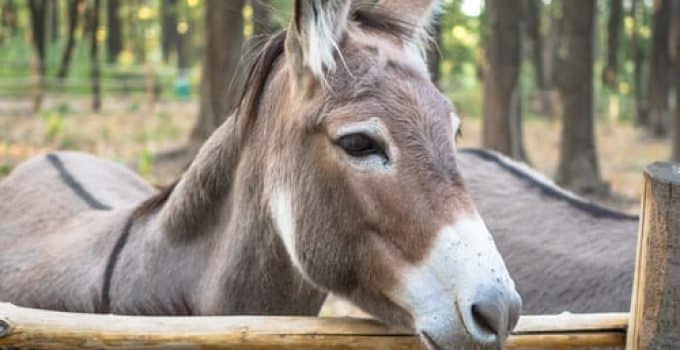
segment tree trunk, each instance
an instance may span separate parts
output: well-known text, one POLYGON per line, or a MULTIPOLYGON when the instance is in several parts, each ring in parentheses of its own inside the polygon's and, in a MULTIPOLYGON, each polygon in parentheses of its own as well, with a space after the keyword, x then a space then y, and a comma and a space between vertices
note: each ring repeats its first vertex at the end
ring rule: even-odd
POLYGON ((187 69, 190 65, 189 60, 189 56, 190 32, 190 27, 187 19, 185 23, 187 26, 177 33, 177 43, 176 47, 177 53, 177 66, 181 71, 187 69))
POLYGON ((108 0, 107 3, 107 59, 108 63, 115 63, 123 47, 122 42, 121 24, 120 15, 120 4, 119 0, 108 0))
POLYGON ((161 44, 163 61, 167 63, 170 57, 170 53, 176 48, 178 38, 177 31, 178 19, 177 4, 177 0, 163 0, 161 4, 161 17, 162 37, 161 44))
POLYGON ((538 89, 544 89, 545 85, 543 61, 543 41, 541 37, 541 0, 525 0, 524 3, 524 17, 526 20, 526 29, 527 37, 532 44, 532 61, 534 69, 536 85, 538 89))
POLYGON ((254 35, 258 35, 269 34, 274 31, 271 21, 271 0, 250 0, 250 3, 253 9, 253 15, 254 35))
POLYGON ((427 51, 427 60, 428 68, 432 82, 439 87, 441 54, 440 50, 441 40, 441 24, 439 20, 436 20, 434 25, 432 29, 432 40, 427 51))
POLYGON ((100 66, 98 56, 99 47, 97 37, 97 29, 99 25, 100 0, 94 0, 90 15, 91 21, 90 29, 91 41, 90 61, 91 67, 92 104, 93 111, 99 111, 101 107, 100 66))
POLYGON ((62 81, 68 74, 69 69, 75 43, 75 32, 78 25, 79 13, 78 13, 81 0, 69 0, 68 5, 68 22, 67 42, 63 52, 59 70, 57 76, 62 81))
POLYGON ((669 28, 671 5, 671 0, 658 0, 654 2, 654 8, 652 38, 652 46, 649 77, 647 89, 647 93, 649 120, 648 126, 653 136, 658 137, 665 137, 668 133, 668 127, 670 119, 669 102, 669 92, 671 83, 670 78, 670 58, 668 52, 669 28))
POLYGON ((233 78, 240 58, 243 41, 243 25, 242 10, 245 0, 224 1, 220 0, 206 0, 205 5, 205 50, 202 74, 200 106, 199 117, 191 133, 191 140, 192 147, 203 142, 226 118, 228 114, 229 102, 231 98, 229 88, 233 78))
POLYGON ((566 55, 561 69, 562 75, 559 80, 560 90, 563 103, 562 134, 559 165, 557 171, 556 181, 560 184, 580 192, 606 192, 607 187, 600 177, 595 140, 593 107, 594 103, 593 84, 594 45, 596 6, 595 0, 571 0, 563 6, 565 25, 566 55))
POLYGON ((680 162, 680 1, 674 1, 672 5, 672 17, 670 46, 673 64, 674 79, 675 104, 674 127, 672 153, 672 158, 674 162, 680 162))
POLYGON ((523 160, 524 154, 521 137, 521 115, 519 115, 521 94, 518 79, 521 66, 522 27, 521 18, 522 7, 513 2, 504 0, 489 0, 487 4, 489 34, 487 40, 486 56, 488 66, 484 74, 484 116, 482 132, 482 143, 484 147, 495 150, 516 159, 523 160))
POLYGON ((622 0, 610 0, 610 11, 608 25, 607 62, 602 72, 602 80, 603 84, 613 89, 616 88, 617 77, 618 73, 618 54, 621 35, 621 28, 623 9, 622 0))
MULTIPOLYGON (((539 30, 539 32, 532 34, 540 36, 540 28, 541 8, 545 6, 547 14, 547 33, 544 38, 539 38, 536 43, 540 45, 540 52, 536 52, 539 48, 539 46, 534 45, 534 67, 536 70, 537 86, 532 99, 532 108, 538 113, 551 119, 555 119, 557 114, 556 107, 559 103, 556 88, 556 72, 559 65, 559 50, 563 33, 563 27, 561 14, 558 10, 562 0, 554 0, 548 5, 543 5, 541 1, 529 0, 531 6, 536 6, 537 28, 535 29, 527 28, 528 32, 539 30), (540 58, 535 56, 540 54, 540 58), (535 61, 540 59, 540 63, 535 61)), ((528 23, 528 28, 532 24, 528 23)), ((528 36, 532 36, 529 32, 528 36)))
POLYGON ((33 107, 34 111, 38 111, 42 104, 44 89, 45 63, 46 41, 47 0, 29 0, 28 4, 30 13, 32 33, 32 42, 36 51, 35 59, 36 83, 34 97, 34 103, 33 107))
POLYGON ((56 43, 59 38, 59 1, 49 1, 48 7, 49 21, 49 27, 48 27, 50 43, 56 43))
POLYGON ((125 21, 126 19, 126 37, 136 62, 146 62, 146 52, 145 37, 142 26, 138 23, 139 20, 137 16, 140 5, 140 2, 136 1, 128 1, 125 3, 127 11, 125 21))
POLYGON ((13 36, 16 34, 18 17, 17 8, 14 0, 5 0, 2 9, 2 15, 0 19, 1 23, 3 27, 7 28, 9 36, 13 36))
POLYGON ((558 67, 561 67, 561 61, 560 50, 563 45, 565 28, 564 17, 563 11, 561 10, 564 6, 563 2, 568 0, 554 0, 550 5, 550 19, 549 32, 547 36, 544 52, 544 61, 543 65, 545 71, 543 75, 546 81, 546 88, 557 88, 559 77, 559 71, 558 67))
POLYGON ((645 5, 639 10, 639 0, 632 0, 631 11, 631 16, 633 19, 633 24, 631 41, 633 53, 634 69, 634 87, 633 85, 635 104, 636 113, 635 117, 636 125, 641 126, 645 126, 648 122, 646 101, 643 92, 643 66, 644 56, 640 41, 639 28, 643 20, 645 5), (643 14, 638 13, 643 10, 643 14))

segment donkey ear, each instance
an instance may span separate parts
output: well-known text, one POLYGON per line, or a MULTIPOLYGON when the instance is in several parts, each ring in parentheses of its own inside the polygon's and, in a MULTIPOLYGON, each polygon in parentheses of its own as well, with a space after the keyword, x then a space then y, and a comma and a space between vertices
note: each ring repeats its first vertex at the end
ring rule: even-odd
POLYGON ((443 0, 380 0, 377 5, 390 12, 407 23, 415 27, 413 40, 418 44, 422 44, 424 40, 429 39, 429 30, 433 27, 436 17, 441 11, 443 0))
POLYGON ((336 65, 334 54, 338 47, 338 42, 344 33, 347 25, 350 8, 351 0, 296 0, 293 19, 289 26, 285 47, 287 58, 291 65, 293 73, 298 81, 310 73, 316 80, 323 81, 325 70, 333 71, 336 65))

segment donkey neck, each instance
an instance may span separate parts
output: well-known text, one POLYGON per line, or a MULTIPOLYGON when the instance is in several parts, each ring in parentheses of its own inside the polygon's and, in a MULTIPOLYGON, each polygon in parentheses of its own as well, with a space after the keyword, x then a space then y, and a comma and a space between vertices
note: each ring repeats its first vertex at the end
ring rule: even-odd
POLYGON ((167 200, 159 210, 149 215, 149 226, 158 228, 158 235, 150 245, 161 245, 166 250, 178 250, 170 254, 163 254, 169 261, 157 264, 158 268, 181 265, 198 270, 179 273, 187 279, 181 284, 192 290, 187 291, 189 302, 192 306, 192 313, 203 314, 282 314, 315 315, 319 310, 326 294, 305 281, 293 265, 271 222, 270 215, 261 198, 262 179, 257 169, 241 159, 233 136, 234 128, 233 118, 229 118, 208 140, 200 150, 196 158, 169 195, 167 200))
POLYGON ((234 124, 235 117, 231 116, 217 129, 213 133, 201 147, 188 169, 176 184, 168 190, 167 199, 159 212, 158 217, 161 228, 171 239, 180 241, 197 239, 218 222, 225 213, 219 211, 229 200, 239 157, 237 146, 234 135, 234 124))

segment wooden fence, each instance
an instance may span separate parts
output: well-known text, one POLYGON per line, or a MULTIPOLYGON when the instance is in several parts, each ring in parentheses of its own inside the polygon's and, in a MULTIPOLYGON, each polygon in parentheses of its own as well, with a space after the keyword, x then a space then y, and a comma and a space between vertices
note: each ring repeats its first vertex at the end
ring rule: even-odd
MULTIPOLYGON (((300 317, 260 317, 238 316, 210 317, 150 317, 78 314, 30 309, 0 303, 0 347, 42 349, 167 349, 172 348, 231 349, 424 349, 416 336, 407 332, 390 329, 374 321, 366 319, 300 317)), ((557 349, 587 347, 626 347, 630 349, 680 349, 680 166, 667 163, 655 163, 646 169, 632 307, 630 316, 626 313, 523 316, 505 344, 507 349, 557 349)))
MULTIPOLYGON (((159 349, 183 347, 188 348, 217 349, 422 349, 417 337, 412 334, 389 329, 372 320, 341 318, 226 316, 216 317, 151 317, 75 314, 22 308, 7 304, 0 304, 0 336, 0 346, 13 346, 33 348, 86 349, 159 349)), ((623 346, 625 342, 625 331, 628 321, 628 314, 592 314, 588 315, 563 314, 551 316, 523 316, 506 344, 508 348, 530 348, 534 347, 563 348, 588 345, 605 346, 623 346)))

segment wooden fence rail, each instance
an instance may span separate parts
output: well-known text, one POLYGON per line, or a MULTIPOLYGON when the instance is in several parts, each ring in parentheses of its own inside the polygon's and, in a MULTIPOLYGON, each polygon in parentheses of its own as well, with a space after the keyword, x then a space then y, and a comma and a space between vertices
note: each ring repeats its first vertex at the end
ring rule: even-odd
MULTIPOLYGON (((297 317, 220 316, 216 317, 150 317, 78 314, 30 309, 0 303, 0 347, 16 347, 36 349, 167 349, 171 348, 218 349, 416 349, 423 349, 417 337, 409 333, 387 328, 376 321, 365 319, 297 317)), ((628 314, 622 313, 607 314, 565 314, 545 316, 523 316, 505 346, 510 349, 535 348, 539 347, 555 349, 598 346, 607 347, 624 345, 628 314)))

